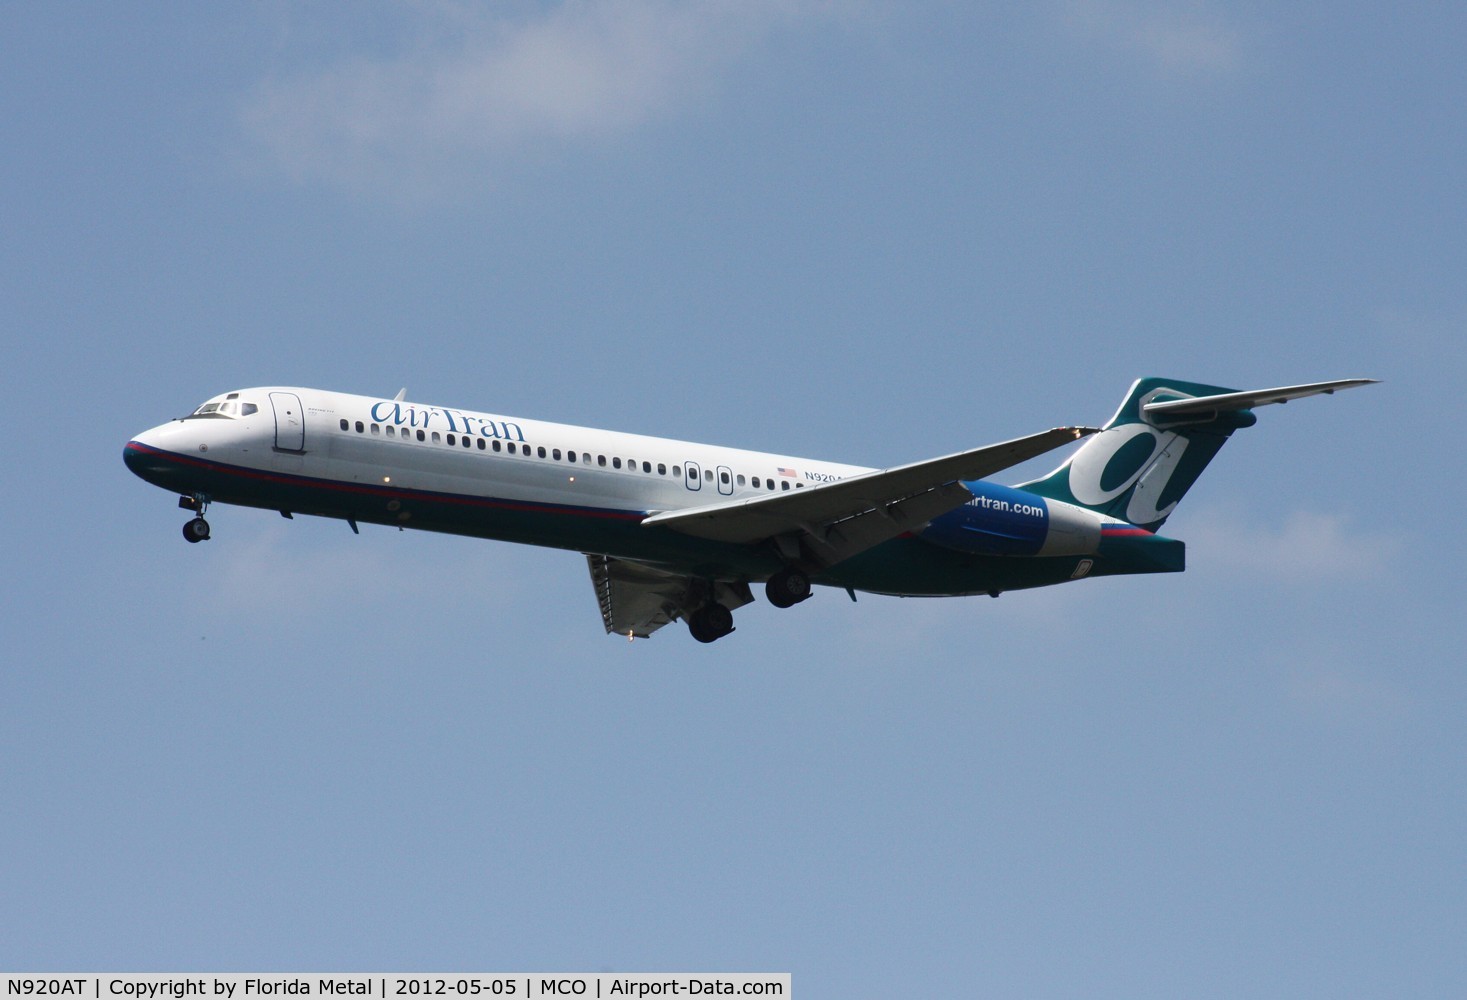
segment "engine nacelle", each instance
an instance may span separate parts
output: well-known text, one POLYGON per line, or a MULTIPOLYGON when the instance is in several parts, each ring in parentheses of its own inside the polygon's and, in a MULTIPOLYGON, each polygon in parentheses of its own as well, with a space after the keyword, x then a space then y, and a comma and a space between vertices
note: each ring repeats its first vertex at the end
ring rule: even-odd
POLYGON ((963 483, 975 497, 962 507, 935 518, 918 536, 934 544, 964 552, 988 555, 1048 556, 1087 555, 1097 553, 1101 537, 1101 519, 1096 513, 1074 505, 1015 489, 981 481, 963 483))

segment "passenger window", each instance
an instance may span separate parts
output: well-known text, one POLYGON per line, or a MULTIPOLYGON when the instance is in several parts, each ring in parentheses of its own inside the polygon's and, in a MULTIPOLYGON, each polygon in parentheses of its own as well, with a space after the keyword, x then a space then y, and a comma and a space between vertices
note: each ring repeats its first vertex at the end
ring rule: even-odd
POLYGON ((557 449, 552 449, 552 454, 553 460, 558 461, 562 460, 562 454, 560 449, 556 448, 557 449))
POLYGON ((730 474, 726 471, 719 472, 719 479, 721 484, 726 485, 730 484, 730 474))
POLYGON ((650 474, 652 470, 651 463, 646 461, 642 462, 643 472, 647 474, 650 474))
POLYGON ((349 422, 345 419, 340 419, 340 428, 343 432, 349 430, 349 422))
POLYGON ((571 451, 567 453, 567 461, 571 463, 577 463, 577 453, 571 451))
POLYGON ((480 437, 476 439, 476 445, 478 449, 482 451, 486 449, 486 443, 484 437, 480 437))
POLYGON ((357 433, 362 433, 364 430, 364 425, 362 421, 355 421, 355 429, 357 433))
POLYGON ((680 478, 682 477, 682 471, 680 465, 673 465, 671 468, 671 474, 673 477, 680 478))
POLYGON ((705 469, 705 479, 710 482, 713 480, 714 474, 712 469, 705 469))
POLYGON ((759 477, 752 477, 751 483, 752 487, 756 488, 760 488, 761 485, 759 477))
POLYGON ((416 439, 420 442, 425 441, 425 432, 420 429, 416 431, 416 439))
POLYGON ((740 487, 745 485, 745 477, 742 473, 737 476, 737 483, 740 487))
POLYGON ((380 425, 374 423, 370 425, 370 433, 373 435, 380 435, 381 431, 380 425))
POLYGON ((618 457, 614 457, 612 460, 612 464, 613 468, 618 469, 622 468, 622 460, 618 457))
POLYGON ((494 439, 491 446, 494 452, 500 452, 502 449, 501 441, 497 439, 494 439))
POLYGON ((663 476, 667 474, 665 463, 658 463, 657 467, 657 471, 658 475, 663 476))
MULTIPOLYGON (((457 441, 455 435, 450 433, 446 435, 446 443, 451 446, 456 445, 457 441)), ((437 437, 435 433, 435 441, 437 437)))
POLYGON ((434 431, 431 434, 431 438, 433 443, 439 443, 441 440, 440 432, 434 431))
POLYGON ((591 457, 589 453, 582 453, 582 463, 587 465, 591 464, 591 457))
POLYGON ((601 467, 605 467, 607 463, 606 457, 603 455, 597 455, 597 464, 601 467))
POLYGON ((780 483, 781 490, 788 491, 790 488, 790 484, 787 480, 780 483))
POLYGON ((507 447, 508 453, 512 455, 517 453, 516 444, 513 442, 508 442, 507 447))
POLYGON ((467 448, 472 448, 472 441, 469 435, 464 435, 461 439, 462 447, 467 448))
POLYGON ((542 459, 546 457, 547 453, 546 448, 542 446, 537 448, 537 456, 542 459))

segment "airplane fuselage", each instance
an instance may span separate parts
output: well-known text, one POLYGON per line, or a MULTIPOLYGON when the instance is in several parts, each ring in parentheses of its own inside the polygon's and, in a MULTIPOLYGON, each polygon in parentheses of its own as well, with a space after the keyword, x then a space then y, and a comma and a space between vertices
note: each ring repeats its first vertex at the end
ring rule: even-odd
MULTIPOLYGON (((436 406, 302 388, 264 387, 224 394, 193 413, 140 434, 126 446, 125 459, 131 470, 156 486, 209 501, 342 519, 568 549, 656 565, 695 577, 766 580, 789 561, 776 545, 729 544, 641 523, 651 514, 803 490, 873 472, 869 468, 436 406)), ((879 593, 928 596, 985 593, 1054 583, 1108 569, 1099 557, 1109 520, 1087 510, 988 483, 967 483, 973 502, 834 566, 814 569, 811 582, 879 593)), ((1157 556, 1151 570, 1180 569, 1180 542, 1157 556)))
POLYGON ((1370 384, 1371 379, 1349 379, 1244 391, 1180 380, 1145 376, 1134 382, 1104 427, 1064 426, 947 455, 880 469, 524 419, 483 412, 303 388, 261 387, 218 395, 187 416, 143 432, 125 446, 124 461, 140 478, 180 494, 179 504, 197 514, 182 530, 190 543, 211 537, 204 511, 215 502, 344 519, 355 529, 368 523, 569 549, 585 554, 606 631, 636 638, 680 619, 698 641, 711 642, 734 631, 732 611, 755 600, 749 584, 762 581, 768 602, 783 609, 810 598, 812 584, 901 596, 957 596, 1045 586, 1093 576, 1182 571, 1185 546, 1156 533, 1232 433, 1256 423, 1254 408, 1370 384), (1082 439, 1084 443, 1049 475, 1012 488, 989 481, 994 474, 1082 439))

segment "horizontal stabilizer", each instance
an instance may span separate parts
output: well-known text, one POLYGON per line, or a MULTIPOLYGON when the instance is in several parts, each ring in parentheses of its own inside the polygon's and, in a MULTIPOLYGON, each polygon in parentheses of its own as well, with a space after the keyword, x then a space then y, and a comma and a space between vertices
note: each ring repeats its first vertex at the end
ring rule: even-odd
POLYGON ((1149 402, 1143 405, 1142 410, 1147 416, 1168 416, 1201 413, 1215 413, 1235 411, 1276 403, 1285 403, 1290 400, 1320 394, 1331 394, 1339 390, 1377 383, 1376 379, 1349 379, 1242 392, 1232 392, 1214 395, 1149 402))

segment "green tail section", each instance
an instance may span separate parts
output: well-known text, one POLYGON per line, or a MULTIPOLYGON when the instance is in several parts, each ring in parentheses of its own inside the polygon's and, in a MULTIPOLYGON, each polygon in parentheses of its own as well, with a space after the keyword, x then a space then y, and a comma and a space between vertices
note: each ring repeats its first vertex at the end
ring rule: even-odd
POLYGON ((1170 416, 1144 413, 1142 407, 1151 403, 1232 393, 1233 389, 1162 378, 1142 378, 1132 385, 1122 405, 1100 434, 1095 434, 1061 467, 1045 477, 1017 487, 1039 495, 1085 507, 1155 532, 1160 527, 1235 429, 1257 422, 1250 409, 1235 409, 1170 416))

